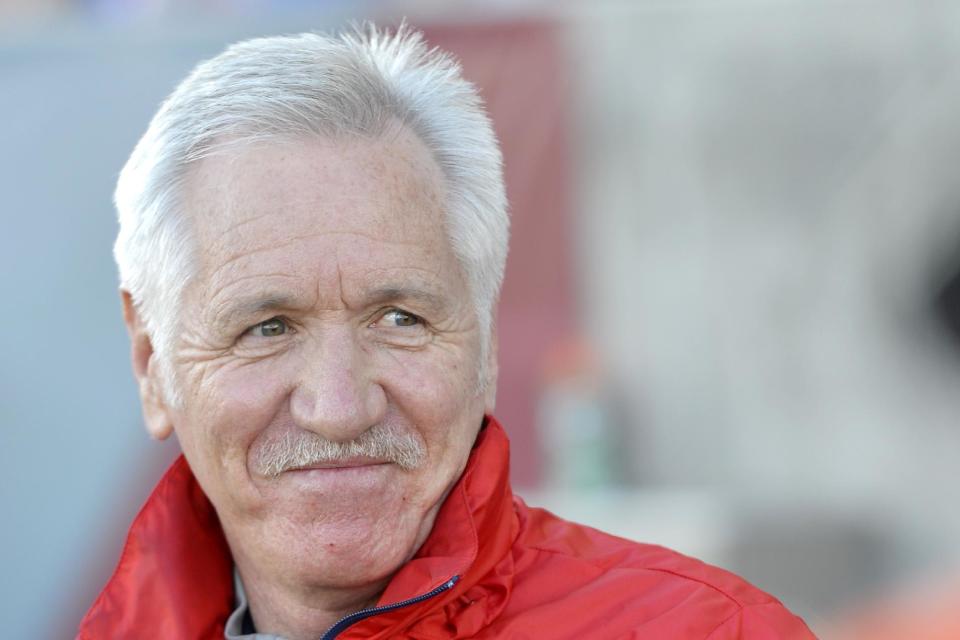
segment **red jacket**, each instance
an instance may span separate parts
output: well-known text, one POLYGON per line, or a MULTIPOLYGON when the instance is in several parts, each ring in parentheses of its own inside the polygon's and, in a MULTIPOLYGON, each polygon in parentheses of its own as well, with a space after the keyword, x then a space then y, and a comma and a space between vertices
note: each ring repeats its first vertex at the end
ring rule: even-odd
MULTIPOLYGON (((500 425, 491 418, 479 436, 466 469, 439 512, 433 530, 416 556, 396 573, 376 606, 389 609, 355 621, 327 635, 341 640, 371 638, 451 639, 455 638, 570 639, 806 639, 814 637, 802 621, 774 599, 734 575, 663 548, 624 540, 563 520, 543 510, 531 508, 513 496, 508 481, 508 441, 500 425), (388 605, 414 600, 392 610, 388 605)), ((180 457, 163 477, 132 525, 116 571, 81 623, 78 637, 84 640, 148 638, 222 640, 224 622, 234 607, 231 558, 214 510, 192 475, 184 459, 180 457)))

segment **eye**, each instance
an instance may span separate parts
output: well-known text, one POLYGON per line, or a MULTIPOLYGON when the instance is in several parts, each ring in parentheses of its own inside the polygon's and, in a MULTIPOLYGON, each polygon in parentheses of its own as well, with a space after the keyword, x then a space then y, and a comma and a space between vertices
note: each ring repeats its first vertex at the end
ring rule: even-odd
POLYGON ((422 324, 422 319, 417 315, 398 309, 392 309, 383 315, 382 319, 386 322, 388 326, 401 327, 408 327, 422 324))
POLYGON ((285 334, 288 330, 288 326, 285 320, 279 317, 274 317, 257 324, 248 329, 248 333, 256 337, 275 337, 285 334))

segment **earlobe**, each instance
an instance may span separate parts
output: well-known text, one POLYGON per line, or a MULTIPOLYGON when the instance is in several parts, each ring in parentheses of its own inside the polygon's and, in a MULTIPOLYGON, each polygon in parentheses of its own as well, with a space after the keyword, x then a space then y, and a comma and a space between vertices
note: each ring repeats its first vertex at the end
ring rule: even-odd
POLYGON ((165 440, 173 433, 173 424, 163 395, 151 379, 146 379, 145 384, 149 387, 145 389, 142 381, 140 391, 143 417, 148 434, 156 440, 165 440))
POLYGON ((121 289, 121 296, 123 307, 123 315, 131 343, 131 362, 134 375, 138 384, 144 421, 149 434, 153 439, 164 440, 173 432, 173 426, 157 372, 157 365, 150 336, 129 292, 121 289))

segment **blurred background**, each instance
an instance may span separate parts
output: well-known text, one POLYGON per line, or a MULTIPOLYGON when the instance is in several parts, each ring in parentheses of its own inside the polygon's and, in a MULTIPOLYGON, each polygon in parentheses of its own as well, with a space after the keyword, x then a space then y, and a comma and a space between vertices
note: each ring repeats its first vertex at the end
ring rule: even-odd
POLYGON ((666 545, 733 570, 778 596, 824 638, 960 638, 960 180, 960 5, 951 2, 770 0, 501 2, 331 2, 231 0, 1 0, 0 19, 0 301, 6 326, 0 333, 0 606, 6 638, 68 638, 114 568, 129 522, 177 450, 175 442, 152 443, 141 426, 110 250, 116 229, 111 194, 118 172, 161 100, 194 65, 242 37, 335 28, 360 17, 395 25, 404 16, 433 43, 456 53, 487 102, 504 148, 514 231, 500 316, 501 374, 497 414, 512 436, 514 485, 529 503, 628 537, 666 545))

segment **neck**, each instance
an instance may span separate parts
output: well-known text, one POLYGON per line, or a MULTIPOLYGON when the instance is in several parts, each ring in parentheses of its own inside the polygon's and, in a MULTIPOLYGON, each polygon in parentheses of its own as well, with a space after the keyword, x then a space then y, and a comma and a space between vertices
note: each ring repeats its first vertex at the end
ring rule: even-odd
POLYGON ((282 538, 265 547, 259 544, 249 547, 241 541, 262 540, 261 531, 231 536, 235 531, 223 521, 223 528, 236 566, 243 584, 254 625, 259 633, 269 633, 291 640, 315 640, 343 617, 374 605, 386 589, 395 571, 410 559, 428 536, 436 515, 436 508, 432 508, 419 522, 419 529, 411 539, 395 546, 405 554, 389 559, 395 554, 361 549, 343 550, 328 563, 322 561, 324 549, 315 549, 307 555, 287 554, 291 540, 282 538), (379 561, 388 558, 385 564, 379 561))
POLYGON ((238 562, 238 568, 247 598, 251 615, 258 633, 268 633, 292 640, 315 640, 343 617, 374 605, 386 586, 387 580, 373 584, 347 588, 330 588, 273 579, 260 573, 253 567, 244 567, 238 562))

